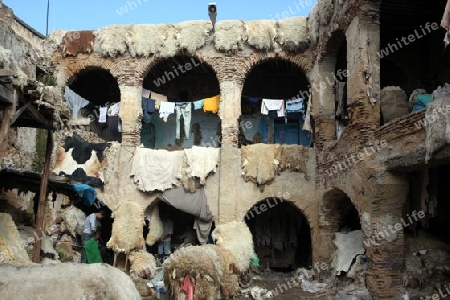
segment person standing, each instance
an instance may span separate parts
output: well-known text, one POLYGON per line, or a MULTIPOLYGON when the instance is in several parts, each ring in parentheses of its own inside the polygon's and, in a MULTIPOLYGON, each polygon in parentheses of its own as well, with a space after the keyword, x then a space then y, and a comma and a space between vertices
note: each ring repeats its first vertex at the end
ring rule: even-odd
POLYGON ((86 251, 84 246, 86 242, 90 240, 93 236, 94 237, 98 240, 100 237, 99 227, 98 220, 101 220, 104 216, 104 212, 102 211, 98 211, 100 212, 92 213, 86 217, 84 224, 84 226, 82 238, 82 245, 83 245, 81 261, 83 263, 87 263, 86 251))
POLYGON ((158 244, 158 258, 162 264, 164 256, 167 256, 171 254, 171 237, 173 233, 173 222, 169 217, 165 216, 161 218, 161 220, 163 224, 163 235, 161 239, 158 244))

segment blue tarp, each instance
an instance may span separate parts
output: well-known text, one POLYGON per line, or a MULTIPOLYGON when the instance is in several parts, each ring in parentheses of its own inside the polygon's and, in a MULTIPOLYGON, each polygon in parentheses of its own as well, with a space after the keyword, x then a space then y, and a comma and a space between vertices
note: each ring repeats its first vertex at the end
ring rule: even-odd
POLYGON ((96 198, 96 194, 97 194, 96 190, 89 185, 85 184, 72 184, 73 189, 77 192, 78 196, 83 199, 83 203, 87 206, 91 206, 95 200, 96 198))

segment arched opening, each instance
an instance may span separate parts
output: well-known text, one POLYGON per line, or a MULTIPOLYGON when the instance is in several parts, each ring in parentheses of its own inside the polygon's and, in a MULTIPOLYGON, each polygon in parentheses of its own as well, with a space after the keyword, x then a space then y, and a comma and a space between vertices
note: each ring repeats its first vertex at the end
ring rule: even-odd
POLYGON ((141 141, 145 147, 155 149, 178 150, 194 146, 215 147, 220 147, 220 119, 217 114, 220 101, 220 87, 214 70, 207 64, 195 57, 178 55, 173 57, 162 59, 150 68, 143 82, 142 106, 143 114, 141 136, 141 141))
POLYGON ((120 91, 117 81, 108 70, 95 67, 90 67, 81 71, 71 80, 68 83, 65 90, 65 98, 72 110, 72 118, 69 122, 69 125, 73 125, 80 129, 83 129, 94 132, 101 138, 107 141, 117 141, 121 142, 121 126, 119 116, 120 102, 121 98, 120 91))
POLYGON ((380 58, 381 102, 382 125, 394 119, 407 114, 411 111, 416 111, 424 108, 432 100, 431 93, 450 80, 450 56, 444 45, 445 30, 439 27, 447 1, 441 0, 430 2, 425 0, 411 1, 403 0, 399 1, 393 0, 382 0, 380 8, 380 50, 378 54, 380 58))
POLYGON ((361 227, 361 223, 358 211, 348 195, 337 188, 326 193, 323 198, 323 205, 321 209, 321 220, 325 220, 325 223, 321 225, 325 235, 324 239, 329 239, 331 243, 328 244, 329 250, 329 255, 332 257, 331 266, 335 275, 338 275, 341 280, 340 284, 344 284, 352 283, 364 285, 362 273, 365 269, 367 260, 365 256, 365 250, 363 246, 363 235, 361 227))
POLYGON ((297 208, 293 204, 286 202, 278 198, 266 198, 253 206, 247 213, 244 220, 248 226, 253 235, 255 251, 260 259, 260 264, 262 268, 284 271, 290 271, 302 267, 311 267, 311 230, 306 216, 297 208))
POLYGON ((307 103, 310 96, 310 88, 309 83, 302 69, 292 62, 279 58, 272 58, 262 61, 254 66, 246 78, 243 88, 241 102, 240 132, 239 145, 245 145, 257 143, 274 144, 294 144, 306 146, 312 146, 312 134, 313 130, 309 121, 307 103))

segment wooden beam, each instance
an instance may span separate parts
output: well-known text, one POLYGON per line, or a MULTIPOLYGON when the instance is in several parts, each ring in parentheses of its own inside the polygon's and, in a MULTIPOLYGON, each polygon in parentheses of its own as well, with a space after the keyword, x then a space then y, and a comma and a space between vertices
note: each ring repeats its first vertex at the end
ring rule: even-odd
POLYGON ((32 114, 36 121, 37 121, 44 124, 50 124, 44 116, 31 104, 27 106, 29 110, 32 114))
POLYGON ((8 135, 10 128, 10 121, 12 116, 12 112, 13 110, 12 106, 7 106, 3 111, 3 117, 1 121, 0 128, 0 161, 2 161, 4 153, 8 144, 8 135))
POLYGON ((50 171, 51 157, 53 149, 53 133, 50 129, 47 132, 47 139, 45 159, 44 169, 41 178, 41 183, 40 187, 38 208, 37 212, 36 221, 36 239, 33 250, 32 257, 32 262, 39 263, 41 258, 40 255, 42 235, 43 231, 44 223, 45 205, 47 196, 47 188, 49 179, 50 171))
POLYGON ((27 104, 25 104, 18 110, 16 112, 12 118, 11 123, 12 124, 14 124, 16 121, 20 116, 26 109, 29 104, 28 102, 27 104))
POLYGON ((0 100, 1 100, 10 104, 12 104, 14 100, 13 96, 13 92, 8 89, 2 85, 0 83, 0 100))

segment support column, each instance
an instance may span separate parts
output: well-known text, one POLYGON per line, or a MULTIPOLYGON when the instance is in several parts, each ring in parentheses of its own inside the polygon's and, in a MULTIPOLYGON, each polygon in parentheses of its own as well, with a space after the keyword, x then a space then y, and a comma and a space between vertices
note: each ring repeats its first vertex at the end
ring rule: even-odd
POLYGON ((366 274, 366 284, 374 299, 384 299, 389 298, 396 299, 400 299, 403 292, 403 280, 405 255, 404 251, 405 247, 404 242, 404 227, 408 225, 408 220, 402 220, 402 210, 409 191, 408 180, 406 175, 393 175, 389 173, 381 174, 383 171, 377 170, 378 176, 372 180, 374 184, 371 189, 373 193, 371 222, 370 237, 363 236, 364 246, 368 259, 368 268, 366 274))
POLYGON ((349 126, 353 132, 358 133, 358 141, 365 144, 369 139, 374 129, 380 127, 380 105, 379 101, 380 89, 380 76, 379 72, 380 60, 378 53, 380 45, 380 27, 376 19, 371 19, 368 17, 360 16, 353 19, 346 32, 347 43, 348 79, 348 86, 347 90, 350 122, 349 126))
POLYGON ((218 218, 220 223, 235 220, 239 203, 241 202, 239 190, 239 180, 241 176, 241 152, 238 146, 238 136, 239 132, 238 121, 240 114, 241 95, 243 84, 232 80, 220 81, 221 98, 219 114, 221 119, 221 131, 222 135, 220 156, 219 202, 219 214, 218 218))

